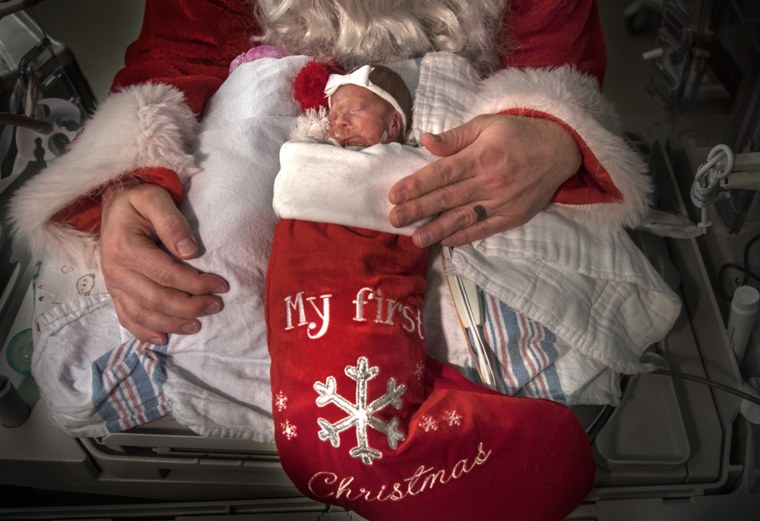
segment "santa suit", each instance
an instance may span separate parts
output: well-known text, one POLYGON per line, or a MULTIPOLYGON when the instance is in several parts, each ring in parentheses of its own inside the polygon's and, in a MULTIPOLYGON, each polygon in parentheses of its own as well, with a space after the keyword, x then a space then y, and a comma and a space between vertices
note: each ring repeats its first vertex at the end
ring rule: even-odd
MULTIPOLYGON (((190 154, 196 129, 196 115, 202 113, 206 101, 226 78, 230 61, 250 46, 250 35, 257 31, 250 5, 243 1, 225 0, 217 2, 178 1, 174 2, 147 1, 143 31, 126 53, 124 69, 116 76, 112 92, 90 124, 90 133, 108 136, 108 140, 89 139, 87 150, 76 150, 78 156, 34 179, 16 200, 12 212, 18 233, 28 238, 35 252, 62 254, 81 264, 91 260, 100 224, 100 191, 116 179, 160 183, 178 201, 182 199, 183 184, 194 174, 194 161, 190 154)), ((613 162, 617 151, 610 148, 607 130, 613 117, 598 91, 606 64, 605 48, 596 5, 592 0, 535 2, 528 0, 513 0, 505 13, 503 40, 517 43, 501 61, 506 70, 537 70, 536 76, 506 75, 494 89, 493 112, 526 114, 556 119, 574 134, 583 153, 584 165, 555 193, 554 202, 572 204, 609 203, 603 212, 615 218, 614 223, 634 224, 646 206, 646 188, 636 173, 620 171, 618 165, 605 163, 602 153, 613 162), (566 64, 573 65, 572 78, 558 77, 549 68, 566 64), (587 127, 587 119, 602 127, 585 136, 578 136, 577 127, 587 127), (510 95, 516 84, 525 97, 510 95)))
MULTIPOLYGON (((310 411, 293 414, 313 417, 315 406, 331 408, 301 430, 297 436, 313 440, 293 452, 283 450, 283 463, 296 484, 311 497, 352 507, 374 518, 402 519, 401 515, 440 519, 487 518, 560 519, 581 500, 591 487, 594 467, 587 441, 569 410, 551 402, 510 398, 485 391, 433 362, 424 363, 424 344, 403 326, 412 322, 397 322, 389 350, 382 339, 370 342, 366 351, 340 343, 341 356, 326 360, 312 351, 313 363, 330 362, 321 375, 302 372, 300 378, 314 389, 319 400, 300 400, 310 411), (365 443, 357 431, 344 442, 332 430, 342 417, 335 393, 345 395, 344 389, 356 389, 356 402, 387 396, 375 422, 385 429, 370 429, 365 443), (426 435, 433 422, 445 422, 436 442, 426 435), (299 465, 312 447, 320 453, 307 465, 299 465), (398 327, 411 345, 398 349, 398 327), (380 449, 382 458, 367 448, 380 449)), ((37 254, 67 255, 74 263, 87 264, 95 254, 101 188, 115 181, 155 182, 167 188, 177 202, 183 197, 183 185, 197 171, 192 153, 198 113, 226 77, 230 60, 250 46, 248 38, 255 28, 248 2, 225 0, 216 2, 147 0, 145 22, 139 38, 127 51, 126 66, 115 79, 114 92, 102 105, 68 155, 26 185, 14 201, 13 211, 17 232, 26 236, 37 254)), ((492 77, 483 113, 527 114, 557 120, 575 136, 583 155, 583 167, 554 195, 555 204, 586 205, 610 226, 635 223, 645 210, 648 188, 635 161, 618 160, 629 153, 613 135, 609 111, 598 91, 605 65, 604 46, 595 3, 591 0, 541 2, 513 0, 506 11, 504 40, 517 43, 501 63, 506 69, 492 77), (568 63, 573 68, 551 69, 568 63)), ((413 270, 401 278, 402 293, 392 297, 413 312, 419 305, 423 264, 415 259, 413 270)), ((295 401, 292 393, 279 395, 279 384, 288 378, 273 373, 273 405, 276 410, 289 400, 292 413, 295 401)), ((298 279, 295 285, 278 289, 270 300, 297 306, 298 279)), ((330 291, 331 277, 325 277, 318 294, 301 296, 318 306, 330 291)), ((356 315, 357 304, 350 301, 339 312, 348 324, 356 315)), ((414 247, 403 237, 391 249, 396 257, 414 247)), ((277 425, 278 445, 289 443, 293 431, 277 425)), ((370 281, 355 289, 369 288, 375 302, 383 282, 370 281)), ((348 229, 346 241, 364 241, 365 235, 348 229)), ((294 249, 282 253, 295 265, 294 249)), ((375 324, 372 334, 384 335, 380 324, 375 324)), ((388 269, 394 259, 383 258, 381 265, 388 269)), ((272 354, 278 372, 286 368, 272 354)), ((288 328, 286 315, 276 327, 288 328)), ((398 240, 384 233, 379 241, 398 240)), ((290 418, 277 415, 276 422, 285 423, 290 418)), ((315 239, 313 252, 324 246, 315 239)), ((341 270, 333 278, 341 282, 341 270)))

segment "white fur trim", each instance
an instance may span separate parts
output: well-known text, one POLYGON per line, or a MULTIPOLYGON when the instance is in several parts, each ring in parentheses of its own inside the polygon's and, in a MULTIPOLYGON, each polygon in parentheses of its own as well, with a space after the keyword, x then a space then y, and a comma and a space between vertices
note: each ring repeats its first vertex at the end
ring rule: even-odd
POLYGON ((67 153, 51 163, 49 167, 22 186, 11 202, 10 215, 16 237, 26 239, 35 256, 52 256, 79 266, 94 266, 97 262, 97 238, 52 221, 54 215, 81 196, 96 190, 112 180, 141 167, 164 167, 175 171, 183 182, 196 171, 194 158, 191 154, 197 132, 196 118, 185 102, 182 93, 173 87, 161 84, 144 84, 127 88, 108 97, 101 105, 67 153))
POLYGON ((609 229, 620 226, 635 227, 648 210, 651 184, 646 172, 646 165, 634 150, 618 135, 619 125, 611 105, 604 99, 594 78, 582 74, 568 66, 551 69, 505 69, 484 80, 477 100, 472 106, 472 116, 497 113, 508 110, 520 109, 540 111, 558 119, 574 130, 587 145, 623 196, 623 201, 600 204, 574 205, 552 205, 554 210, 593 225, 609 229))
POLYGON ((290 133, 289 140, 311 140, 327 143, 330 137, 329 132, 329 125, 328 112, 325 107, 319 107, 319 109, 310 108, 296 118, 296 124, 290 133))

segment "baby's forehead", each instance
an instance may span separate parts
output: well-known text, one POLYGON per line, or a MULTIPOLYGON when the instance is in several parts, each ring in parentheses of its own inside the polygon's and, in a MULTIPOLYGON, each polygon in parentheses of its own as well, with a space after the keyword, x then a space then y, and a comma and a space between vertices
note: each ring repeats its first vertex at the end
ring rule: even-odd
POLYGON ((367 102, 386 104, 387 102, 378 95, 366 88, 361 86, 350 84, 346 84, 339 87, 331 96, 331 106, 346 100, 359 100, 367 102))

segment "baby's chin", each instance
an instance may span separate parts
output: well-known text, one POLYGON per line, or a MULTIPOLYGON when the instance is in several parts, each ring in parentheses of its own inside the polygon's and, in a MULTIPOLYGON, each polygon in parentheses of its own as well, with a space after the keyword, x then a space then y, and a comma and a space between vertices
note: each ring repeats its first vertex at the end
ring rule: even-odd
POLYGON ((356 131, 347 137, 344 134, 343 137, 339 137, 331 130, 330 135, 333 141, 344 147, 368 147, 377 144, 388 142, 388 131, 385 129, 379 128, 377 129, 366 129, 362 132, 356 131))
POLYGON ((340 139, 333 136, 331 140, 343 147, 368 147, 378 143, 380 140, 371 140, 363 136, 353 136, 349 138, 345 139, 340 139))
POLYGON ((344 146, 349 147, 368 147, 377 143, 374 143, 367 139, 363 138, 359 138, 355 139, 349 139, 344 142, 344 146))

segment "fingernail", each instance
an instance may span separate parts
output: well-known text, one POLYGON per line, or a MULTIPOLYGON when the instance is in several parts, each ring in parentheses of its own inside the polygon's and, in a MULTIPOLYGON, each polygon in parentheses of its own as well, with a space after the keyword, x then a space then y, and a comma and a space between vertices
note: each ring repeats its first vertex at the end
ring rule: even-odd
POLYGON ((213 290, 213 293, 225 293, 229 291, 229 286, 226 284, 224 284, 219 286, 213 290))
POLYGON ((217 313, 221 310, 222 306, 221 302, 219 301, 215 301, 208 305, 205 311, 207 315, 209 315, 217 313))
POLYGON ((433 239, 431 234, 428 232, 420 232, 417 236, 418 247, 423 248, 429 246, 432 242, 433 239))
POLYGON ((402 226, 406 224, 407 223, 407 219, 406 212, 403 210, 398 210, 393 214, 395 215, 396 225, 398 226, 402 226))
POLYGON ((407 193, 403 190, 397 190, 391 194, 391 203, 396 204, 400 204, 406 201, 407 199, 407 193))
POLYGON ((188 323, 184 325, 183 325, 181 329, 183 333, 190 334, 196 333, 199 329, 199 327, 197 323, 188 323))
POLYGON ((176 243, 176 249, 179 255, 183 257, 194 255, 198 251, 198 247, 196 243, 192 238, 186 237, 176 243))
POLYGON ((149 341, 150 343, 158 346, 164 345, 166 343, 162 338, 158 337, 153 337, 149 339, 149 341))
POLYGON ((429 133, 429 134, 434 141, 438 143, 442 143, 443 141, 443 137, 439 134, 435 134, 429 133))

